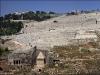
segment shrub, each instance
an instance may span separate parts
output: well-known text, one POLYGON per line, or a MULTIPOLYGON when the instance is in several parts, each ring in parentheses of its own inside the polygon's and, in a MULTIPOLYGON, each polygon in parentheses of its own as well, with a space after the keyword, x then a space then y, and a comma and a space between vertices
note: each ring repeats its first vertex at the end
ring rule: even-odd
POLYGON ((23 23, 21 22, 12 22, 9 20, 3 20, 5 21, 0 21, 0 36, 5 35, 11 35, 19 32, 23 27, 23 23))
POLYGON ((90 52, 88 49, 83 48, 82 47, 81 52, 90 52))

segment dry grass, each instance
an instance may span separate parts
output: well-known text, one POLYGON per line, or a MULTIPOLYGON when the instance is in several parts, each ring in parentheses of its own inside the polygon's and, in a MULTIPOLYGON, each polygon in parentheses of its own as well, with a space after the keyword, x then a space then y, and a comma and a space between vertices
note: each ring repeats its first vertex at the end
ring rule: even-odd
POLYGON ((46 69, 47 72, 51 72, 51 70, 53 70, 52 73, 55 73, 50 75, 56 75, 54 74, 58 75, 60 74, 61 75, 89 75, 87 74, 92 75, 96 74, 94 75, 99 75, 100 73, 100 65, 99 67, 100 63, 100 57, 99 59, 100 55, 100 51, 96 52, 98 51, 92 52, 81 52, 80 53, 79 48, 78 46, 74 46, 70 45, 72 46, 55 46, 53 49, 54 53, 59 55, 59 60, 62 60, 57 64, 59 65, 52 68, 47 67, 49 68, 48 70, 46 69))

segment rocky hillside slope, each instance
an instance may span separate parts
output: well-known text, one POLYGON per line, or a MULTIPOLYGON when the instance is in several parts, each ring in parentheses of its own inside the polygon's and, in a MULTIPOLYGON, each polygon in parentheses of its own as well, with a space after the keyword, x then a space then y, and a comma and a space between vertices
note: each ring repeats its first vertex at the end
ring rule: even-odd
POLYGON ((96 13, 92 13, 84 14, 72 15, 68 16, 65 14, 61 16, 47 20, 40 22, 31 21, 29 22, 24 22, 24 27, 21 31, 20 34, 21 32, 21 34, 9 36, 3 37, 1 38, 8 38, 13 39, 10 41, 17 41, 13 43, 17 44, 15 43, 17 42, 21 44, 22 45, 23 43, 24 47, 23 49, 33 47, 36 45, 39 48, 43 49, 47 49, 53 47, 55 45, 59 46, 60 45, 66 45, 70 42, 67 41, 73 38, 74 38, 76 31, 79 30, 83 29, 87 30, 89 29, 100 30, 100 23, 99 21, 96 25, 96 20, 99 19, 100 19, 100 12, 96 13))

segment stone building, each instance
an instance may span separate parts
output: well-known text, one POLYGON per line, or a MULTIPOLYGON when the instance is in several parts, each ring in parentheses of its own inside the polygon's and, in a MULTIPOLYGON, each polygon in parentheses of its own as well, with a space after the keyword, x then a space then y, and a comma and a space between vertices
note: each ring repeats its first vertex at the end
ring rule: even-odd
POLYGON ((32 63, 34 66, 34 70, 38 70, 36 71, 42 70, 43 67, 44 69, 45 65, 48 65, 49 61, 48 51, 46 50, 35 49, 37 50, 35 51, 34 51, 32 55, 33 55, 32 58, 32 63))
POLYGON ((22 69, 26 67, 27 68, 31 68, 29 69, 33 68, 36 68, 37 66, 39 70, 41 67, 45 67, 43 66, 48 63, 47 61, 48 55, 48 51, 47 50, 43 50, 37 49, 36 45, 35 47, 29 50, 27 51, 29 52, 20 52, 22 53, 19 52, 15 53, 11 53, 8 57, 8 64, 11 68, 13 70, 18 69, 22 69), (40 58, 41 57, 43 58, 40 58))
POLYGON ((42 52, 39 52, 39 53, 36 59, 36 67, 37 69, 41 69, 44 68, 45 62, 45 57, 42 52))
POLYGON ((35 51, 34 48, 30 48, 32 49, 28 50, 28 52, 14 52, 16 53, 12 52, 13 53, 9 54, 8 59, 8 64, 11 70, 22 69, 24 69, 26 66, 28 70, 28 68, 31 69, 32 63, 32 53, 35 51))

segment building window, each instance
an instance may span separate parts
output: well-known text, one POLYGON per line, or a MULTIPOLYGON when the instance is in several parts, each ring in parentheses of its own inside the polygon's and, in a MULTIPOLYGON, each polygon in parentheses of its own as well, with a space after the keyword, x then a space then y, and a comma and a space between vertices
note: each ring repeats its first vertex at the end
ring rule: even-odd
POLYGON ((15 65, 20 64, 20 60, 14 60, 14 63, 15 65))

